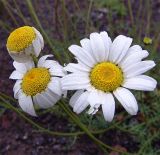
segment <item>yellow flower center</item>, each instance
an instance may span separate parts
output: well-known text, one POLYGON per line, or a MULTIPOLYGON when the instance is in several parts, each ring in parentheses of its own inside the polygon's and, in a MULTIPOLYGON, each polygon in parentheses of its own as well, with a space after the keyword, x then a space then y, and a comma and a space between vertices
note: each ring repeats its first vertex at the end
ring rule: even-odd
POLYGON ((146 44, 152 44, 152 39, 148 37, 144 37, 143 42, 146 44))
POLYGON ((33 68, 27 72, 24 76, 22 81, 22 85, 21 86, 24 93, 29 96, 34 96, 39 93, 40 93, 46 89, 49 82, 51 78, 50 74, 48 70, 49 69, 43 68, 33 68))
POLYGON ((18 28, 13 31, 9 36, 7 42, 7 48, 11 51, 19 52, 23 50, 31 45, 33 40, 36 38, 36 35, 34 30, 33 27, 28 26, 25 26, 18 28))
POLYGON ((105 92, 109 92, 114 90, 120 86, 122 84, 123 80, 123 74, 120 68, 114 64, 109 62, 103 62, 101 63, 100 63, 94 66, 94 67, 91 71, 90 76, 91 84, 97 89, 101 90, 105 92))

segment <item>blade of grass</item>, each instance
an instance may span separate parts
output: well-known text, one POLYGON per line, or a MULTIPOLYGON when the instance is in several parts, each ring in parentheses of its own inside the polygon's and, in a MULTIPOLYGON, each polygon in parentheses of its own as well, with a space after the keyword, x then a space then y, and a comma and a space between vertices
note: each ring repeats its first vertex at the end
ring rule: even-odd
POLYGON ((8 2, 6 0, 2 0, 2 2, 6 10, 13 21, 18 28, 19 26, 19 24, 14 16, 8 6, 8 2))
POLYGON ((131 21, 133 28, 134 26, 134 20, 132 8, 131 4, 131 0, 128 0, 128 7, 131 21))
POLYGON ((30 13, 33 18, 35 22, 39 28, 46 41, 50 47, 53 51, 55 56, 62 65, 63 63, 63 61, 59 53, 56 49, 52 43, 52 42, 43 28, 37 16, 32 4, 31 0, 26 0, 27 5, 29 9, 30 13))
MULTIPOLYGON (((13 2, 17 10, 17 15, 21 18, 25 25, 29 25, 28 24, 27 18, 25 18, 22 12, 21 11, 21 10, 18 5, 16 0, 13 0, 13 2)), ((10 8, 12 8, 10 5, 9 3, 10 8)))
POLYGON ((57 136, 75 136, 84 134, 84 132, 77 132, 73 133, 61 132, 51 131, 47 129, 44 128, 27 117, 21 112, 6 100, 2 97, 0 95, 0 99, 5 103, 1 103, 0 101, 0 104, 6 108, 10 109, 14 111, 18 114, 24 119, 28 122, 35 127, 39 129, 39 131, 52 135, 57 136))
POLYGON ((126 155, 129 154, 121 150, 117 149, 114 148, 104 143, 95 137, 87 128, 84 124, 82 124, 78 117, 73 113, 72 113, 68 107, 62 102, 58 104, 60 105, 60 106, 70 117, 84 132, 85 130, 85 132, 96 144, 102 148, 103 146, 106 150, 107 149, 118 152, 123 153, 125 155, 126 153, 126 155))
POLYGON ((66 42, 68 37, 68 31, 67 28, 68 30, 67 23, 67 19, 66 12, 66 8, 65 4, 66 6, 65 1, 66 0, 62 0, 62 11, 63 25, 63 30, 64 38, 64 42, 66 42))
POLYGON ((89 6, 87 14, 86 24, 85 33, 86 35, 89 31, 90 19, 90 15, 93 3, 93 0, 90 0, 89 6))
MULTIPOLYGON (((104 148, 114 151, 123 153, 127 155, 129 153, 126 153, 120 150, 113 148, 110 146, 97 139, 87 128, 82 122, 81 124, 81 122, 77 116, 73 113, 72 112, 64 102, 60 102, 59 104, 61 108, 65 111, 67 115, 69 115, 72 120, 85 132, 78 132, 77 131, 76 136, 81 134, 85 134, 84 133, 88 135, 102 150, 105 151, 104 148)), ((21 112, 16 108, 9 103, 2 97, 5 96, 14 101, 17 101, 11 97, 6 95, 2 93, 0 93, 0 99, 6 103, 9 108, 10 108, 17 113, 23 118, 36 127, 40 130, 40 131, 45 132, 49 134, 55 135, 68 136, 72 136, 75 134, 73 133, 60 133, 59 135, 59 132, 54 132, 46 129, 42 127, 28 118, 21 112)), ((96 133, 100 133, 99 131, 96 133)), ((104 129, 103 131, 105 131, 104 129)))

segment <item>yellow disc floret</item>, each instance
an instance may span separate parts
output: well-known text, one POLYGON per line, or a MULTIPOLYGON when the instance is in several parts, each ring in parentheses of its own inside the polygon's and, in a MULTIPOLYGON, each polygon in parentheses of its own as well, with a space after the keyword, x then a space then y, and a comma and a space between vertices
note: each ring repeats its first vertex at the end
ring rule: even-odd
POLYGON ((38 93, 40 93, 46 89, 49 82, 51 78, 50 74, 48 70, 49 69, 44 68, 40 67, 42 68, 33 68, 27 72, 24 76, 22 81, 22 85, 21 86, 24 93, 29 96, 34 96, 38 93))
POLYGON ((9 36, 7 42, 7 47, 9 50, 10 51, 20 52, 21 51, 28 47, 30 46, 28 45, 31 45, 33 41, 36 37, 36 35, 33 27, 28 26, 24 26, 19 28, 18 28, 13 31, 9 36))
POLYGON ((148 37, 144 37, 143 42, 146 44, 152 44, 152 39, 148 37))
POLYGON ((94 66, 95 67, 91 70, 90 77, 91 83, 96 89, 101 90, 105 92, 109 92, 114 90, 120 86, 122 84, 123 80, 123 74, 120 68, 114 64, 109 62, 103 62, 101 63, 100 63, 94 66))

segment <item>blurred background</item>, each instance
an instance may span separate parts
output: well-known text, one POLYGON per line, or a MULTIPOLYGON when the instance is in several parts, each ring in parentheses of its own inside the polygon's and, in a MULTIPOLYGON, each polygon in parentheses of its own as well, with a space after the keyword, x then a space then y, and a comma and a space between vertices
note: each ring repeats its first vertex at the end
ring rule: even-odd
MULTIPOLYGON (((13 61, 8 54, 6 48, 6 40, 10 33, 16 28, 26 25, 33 26, 41 32, 45 41, 45 48, 41 54, 44 55, 52 52, 62 65, 63 64, 73 60, 73 56, 68 52, 68 46, 72 44, 78 44, 81 38, 88 37, 91 32, 106 30, 113 40, 117 35, 122 34, 133 38, 133 44, 139 44, 145 49, 149 51, 150 55, 148 59, 153 59, 157 65, 151 72, 147 73, 159 82, 160 78, 160 4, 160 0, 23 0, 0 0, 0 92, 13 97, 13 87, 14 81, 7 79, 13 70, 13 61), (145 37, 148 37, 147 42, 145 37)), ((105 153, 81 131, 64 113, 57 105, 51 109, 47 110, 38 110, 39 118, 34 118, 22 113, 17 114, 17 110, 12 110, 0 105, 0 154, 5 155, 64 155, 102 155, 105 153), (70 136, 55 136, 52 131, 68 132, 77 134, 70 136), (37 124, 46 129, 44 133, 34 124, 37 124)), ((105 143, 113 147, 132 154, 141 155, 160 155, 160 83, 157 88, 154 92, 134 92, 139 103, 139 112, 137 116, 129 116, 117 102, 116 109, 116 114, 113 122, 106 123, 100 111, 93 117, 83 113, 79 116, 81 120, 90 130, 95 132, 96 137, 105 143)), ((106 154, 115 155, 121 154, 108 149, 106 154)), ((10 100, 11 104, 18 108, 19 105, 10 100)), ((0 100, 0 103, 4 104, 4 101, 0 100)))

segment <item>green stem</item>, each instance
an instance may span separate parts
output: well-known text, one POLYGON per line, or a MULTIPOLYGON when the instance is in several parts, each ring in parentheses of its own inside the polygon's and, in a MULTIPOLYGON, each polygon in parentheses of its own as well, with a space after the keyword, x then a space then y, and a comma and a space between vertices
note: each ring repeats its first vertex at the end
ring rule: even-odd
POLYGON ((9 15, 17 27, 19 26, 19 24, 14 16, 11 11, 9 7, 8 6, 8 2, 4 0, 2 0, 2 2, 9 15))
POLYGON ((35 55, 31 54, 32 59, 35 65, 36 67, 38 63, 38 59, 35 55))
POLYGON ((131 20, 132 25, 134 28, 134 22, 133 13, 132 9, 131 2, 132 1, 128 0, 128 7, 131 20))
POLYGON ((59 53, 55 48, 52 43, 47 34, 44 30, 36 14, 32 4, 31 0, 26 0, 28 7, 32 16, 40 30, 46 41, 50 47, 53 51, 55 56, 62 65, 62 60, 60 55, 59 54, 59 53))
POLYGON ((102 148, 103 147, 110 150, 118 152, 124 153, 123 151, 113 148, 107 145, 98 139, 88 130, 86 126, 82 123, 81 122, 77 116, 74 115, 76 114, 72 114, 69 108, 62 102, 58 104, 60 105, 60 106, 70 117, 83 131, 85 131, 86 134, 98 145, 102 148))
POLYGON ((90 15, 93 3, 93 0, 90 0, 88 11, 87 16, 86 23, 85 34, 87 34, 89 29, 90 17, 90 15))
POLYGON ((159 132, 158 132, 153 135, 152 136, 152 137, 147 140, 146 141, 146 142, 142 144, 142 148, 141 146, 140 149, 138 153, 139 155, 143 154, 143 152, 146 148, 148 144, 152 144, 151 143, 155 138, 159 136, 159 132))
POLYGON ((77 0, 73 0, 73 3, 75 3, 75 5, 78 11, 80 11, 80 8, 78 3, 77 0))
MULTIPOLYGON (((80 135, 86 133, 91 139, 95 141, 95 143, 99 145, 103 151, 105 151, 104 148, 105 148, 116 151, 117 152, 122 152, 122 151, 115 149, 105 144, 99 140, 87 129, 83 123, 81 123, 78 117, 73 113, 72 112, 63 102, 59 103, 60 107, 65 111, 67 115, 69 115, 72 120, 85 132, 68 133, 62 133, 58 132, 50 131, 42 127, 34 122, 28 118, 16 108, 6 101, 3 97, 4 95, 4 97, 9 99, 13 101, 13 102, 17 101, 11 97, 8 96, 2 93, 0 93, 0 99, 6 103, 7 105, 6 109, 7 107, 8 109, 8 107, 17 113, 23 118, 29 122, 31 124, 36 127, 41 131, 52 135, 67 136, 75 136, 80 135)), ((95 132, 97 134, 101 133, 99 130, 97 133, 95 132)), ((102 132, 104 132, 107 130, 102 130, 102 132)))
MULTIPOLYGON (((122 151, 114 148, 113 148, 107 145, 101 141, 96 138, 93 134, 99 134, 104 132, 114 127, 114 126, 109 128, 97 131, 90 132, 87 128, 79 119, 63 102, 59 103, 60 107, 65 111, 67 115, 69 115, 72 120, 85 132, 83 132, 67 133, 51 131, 44 128, 34 122, 28 118, 16 108, 9 103, 4 99, 2 98, 4 97, 9 99, 14 102, 16 102, 16 100, 11 97, 4 94, 0 92, 0 99, 6 103, 7 105, 6 109, 8 107, 17 113, 23 118, 29 122, 31 124, 36 127, 41 131, 38 132, 44 132, 52 135, 63 136, 76 136, 81 135, 86 133, 91 139, 95 141, 95 143, 99 145, 104 152, 105 152, 104 148, 109 149, 114 151, 123 153, 125 152, 122 151)), ((125 153, 126 155, 127 154, 129 153, 125 153)))
POLYGON ((148 36, 149 36, 150 32, 150 26, 151 22, 150 19, 151 21, 151 16, 152 12, 151 11, 152 9, 150 7, 151 5, 149 0, 147 0, 147 11, 148 9, 147 14, 147 22, 145 35, 148 36))
MULTIPOLYGON (((28 18, 25 18, 22 12, 21 11, 21 10, 18 5, 16 0, 13 0, 13 2, 17 10, 17 14, 23 21, 26 26, 28 24, 27 19, 28 18)), ((14 8, 12 7, 10 6, 10 8, 14 8)))
POLYGON ((64 41, 66 44, 68 34, 66 33, 68 33, 67 30, 68 29, 67 26, 67 20, 66 11, 65 0, 62 0, 62 15, 63 21, 64 27, 63 25, 64 29, 63 31, 64 35, 64 41))
MULTIPOLYGON (((90 132, 93 134, 101 134, 111 129, 116 128, 114 127, 121 123, 122 122, 118 122, 113 125, 105 129, 98 130, 90 132)), ((0 92, 0 95, 1 97, 7 99, 4 101, 9 100, 13 102, 17 102, 17 100, 7 95, 5 95, 5 94, 0 92)), ((13 110, 14 109, 10 107, 10 103, 9 105, 4 103, 0 103, 3 107, 13 110)), ((85 134, 85 132, 76 132, 76 134, 74 133, 73 132, 72 136, 76 135, 76 136, 85 134)), ((42 130, 38 132, 43 132, 43 130, 42 130)), ((17 111, 21 112, 16 108, 14 108, 18 110, 17 111)), ((27 118, 26 116, 24 119, 27 118)), ((32 125, 34 125, 33 122, 32 125)), ((43 126, 42 128, 44 129, 43 126)), ((45 130, 47 130, 46 128, 45 130)))
POLYGON ((41 131, 51 135, 62 136, 76 136, 84 133, 82 132, 69 133, 61 132, 51 131, 44 128, 39 125, 31 120, 27 117, 21 112, 11 104, 7 102, 4 98, 0 96, 0 98, 4 103, 5 101, 5 104, 1 103, 3 104, 0 104, 6 108, 8 108, 14 111, 18 114, 24 119, 37 128, 41 131))

